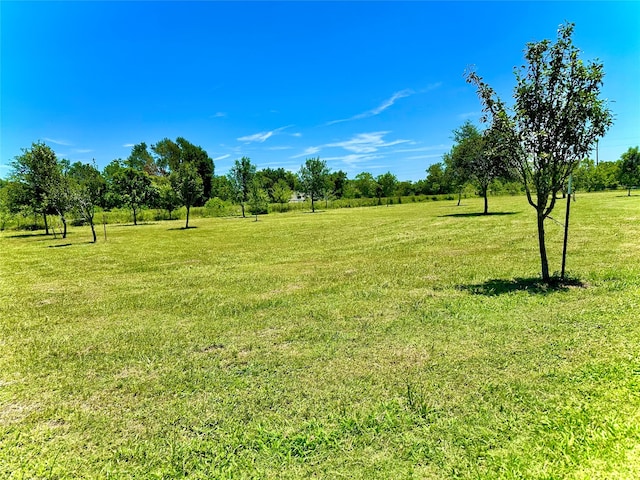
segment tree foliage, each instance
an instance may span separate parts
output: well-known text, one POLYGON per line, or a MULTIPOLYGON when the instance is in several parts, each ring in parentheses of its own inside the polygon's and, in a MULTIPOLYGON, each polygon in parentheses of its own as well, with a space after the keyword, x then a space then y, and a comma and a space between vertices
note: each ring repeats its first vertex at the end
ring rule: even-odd
POLYGON ((250 187, 256 172, 256 166, 252 164, 248 157, 243 157, 239 160, 235 160, 234 164, 229 172, 228 177, 231 186, 232 200, 241 206, 242 212, 242 216, 245 217, 245 204, 249 199, 250 187))
POLYGON ((203 181, 197 170, 196 165, 190 162, 180 164, 177 170, 170 175, 170 179, 171 185, 178 197, 186 208, 186 221, 185 228, 189 228, 189 216, 191 207, 202 197, 204 190, 203 185, 203 181))
POLYGON ((603 64, 596 62, 584 63, 579 57, 579 51, 572 43, 573 24, 560 25, 557 41, 553 43, 548 40, 528 44, 525 53, 526 64, 516 74, 513 114, 509 114, 505 104, 482 78, 473 71, 467 73, 467 80, 475 85, 486 115, 500 143, 500 150, 509 155, 523 182, 528 201, 536 211, 542 275, 544 281, 550 280, 545 241, 544 222, 554 209, 558 192, 564 188, 570 175, 581 160, 585 158, 597 139, 603 135, 612 123, 612 115, 604 100, 599 97, 604 74, 603 64))
POLYGON ((298 176, 303 193, 311 200, 311 204, 312 212, 315 212, 315 202, 323 197, 328 187, 328 176, 330 172, 325 162, 319 158, 312 158, 306 160, 300 169, 298 176))
POLYGON ((631 194, 631 187, 640 185, 640 153, 638 147, 628 148, 628 151, 622 154, 619 170, 619 179, 621 184, 627 187, 629 197, 631 194))
POLYGON ((100 203, 106 189, 106 184, 104 179, 98 170, 94 165, 77 162, 70 166, 68 174, 72 187, 73 202, 76 208, 84 219, 89 223, 92 233, 93 243, 97 240, 94 223, 95 209, 100 203))

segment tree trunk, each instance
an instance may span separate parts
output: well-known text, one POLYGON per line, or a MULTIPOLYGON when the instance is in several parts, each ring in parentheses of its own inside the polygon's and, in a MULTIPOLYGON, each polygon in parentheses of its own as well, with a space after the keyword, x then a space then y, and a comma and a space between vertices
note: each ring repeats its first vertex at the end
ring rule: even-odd
POLYGON ((628 190, 628 196, 631 196, 631 187, 629 187, 628 190))
POLYGON ((311 201, 312 213, 315 213, 315 208, 313 194, 311 197, 311 201))
POLYGON ((136 208, 134 207, 132 209, 133 211, 133 215, 134 225, 137 225, 137 215, 136 208))
POLYGON ((185 229, 188 229, 189 227, 189 222, 190 206, 187 206, 186 211, 186 222, 185 229))
POLYGON ((538 239, 539 237, 539 247, 541 262, 541 268, 542 278, 544 282, 548 283, 550 279, 548 263, 545 241, 544 221, 545 219, 541 212, 539 210, 537 213, 538 239))
POLYGON ((484 210, 483 214, 486 215, 488 214, 488 198, 487 191, 488 193, 488 188, 485 188, 484 190, 483 188, 484 206, 484 210))
POLYGON ((66 218, 62 215, 60 215, 61 220, 63 224, 63 231, 62 238, 65 239, 66 239, 67 235, 67 225, 66 218))
POLYGON ((245 208, 244 203, 241 203, 242 215, 243 218, 246 218, 245 213, 245 208))
POLYGON ((45 230, 45 234, 48 235, 49 235, 49 229, 47 219, 47 215, 45 211, 43 214, 43 215, 45 230))
POLYGON ((92 243, 96 243, 97 239, 95 228, 94 224, 93 219, 90 219, 90 225, 92 233, 93 241, 92 243))
POLYGON ((457 206, 460 206, 461 202, 461 200, 462 190, 460 189, 458 193, 458 201, 457 206))

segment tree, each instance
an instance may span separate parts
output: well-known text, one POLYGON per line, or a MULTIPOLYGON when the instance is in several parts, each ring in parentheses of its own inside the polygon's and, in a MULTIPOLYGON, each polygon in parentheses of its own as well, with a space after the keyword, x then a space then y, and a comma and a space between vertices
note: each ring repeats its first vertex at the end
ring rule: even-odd
POLYGON ((325 161, 320 160, 320 158, 312 158, 306 160, 304 165, 302 165, 298 175, 302 190, 307 197, 311 199, 311 204, 312 212, 315 212, 315 201, 321 199, 328 186, 327 179, 330 172, 325 161))
POLYGON ((389 203, 389 198, 393 196, 398 182, 397 177, 390 172, 388 172, 378 176, 376 180, 379 186, 379 192, 381 196, 387 198, 387 206, 389 203))
POLYGON ((293 193, 287 182, 283 179, 279 179, 272 188, 271 193, 271 197, 275 203, 285 204, 289 202, 293 193))
POLYGON ((150 177, 146 173, 129 167, 118 169, 113 176, 113 185, 115 190, 124 203, 132 210, 134 225, 137 225, 137 214, 140 209, 153 201, 154 191, 150 177))
POLYGON ((585 158, 597 139, 603 135, 612 123, 612 115, 604 100, 599 98, 604 72, 602 64, 597 62, 584 63, 579 57, 579 51, 572 43, 573 24, 564 24, 559 27, 557 40, 554 44, 547 40, 528 44, 525 53, 526 65, 516 72, 515 103, 512 116, 508 112, 504 103, 490 86, 473 71, 467 73, 467 81, 475 85, 486 115, 500 140, 500 151, 509 155, 523 182, 529 204, 536 210, 539 249, 543 282, 551 282, 545 240, 544 222, 554 209, 557 195, 566 185, 569 177, 580 161, 585 158))
POLYGON ((249 196, 248 200, 249 212, 255 216, 255 221, 259 220, 257 215, 268 212, 269 197, 266 191, 262 188, 261 183, 258 177, 254 176, 249 185, 249 196))
POLYGON ((338 199, 342 198, 344 195, 345 188, 348 180, 347 175, 344 171, 340 170, 338 171, 330 173, 328 179, 331 186, 331 190, 333 195, 338 199))
POLYGON ((186 208, 186 220, 185 229, 189 229, 189 222, 190 208, 202 197, 204 189, 203 185, 203 181, 197 170, 196 166, 192 163, 182 163, 170 176, 170 180, 172 187, 186 208))
POLYGON ((95 209, 99 204, 106 189, 106 184, 104 179, 100 173, 94 165, 75 162, 69 169, 68 174, 72 187, 73 202, 83 218, 89 223, 92 232, 93 244, 97 240, 94 223, 95 209))
POLYGON ((357 191, 356 193, 356 197, 372 198, 376 196, 378 185, 374 178, 372 174, 368 172, 361 172, 354 177, 353 183, 357 191))
POLYGON ((49 232, 47 214, 52 213, 52 207, 49 201, 52 181, 59 173, 58 161, 54 152, 50 147, 41 142, 32 143, 31 149, 23 149, 23 154, 16 157, 12 163, 13 170, 11 179, 22 184, 26 193, 24 197, 32 211, 43 216, 45 232, 48 236, 49 232))
POLYGON ((169 172, 176 172, 182 164, 189 163, 194 165, 203 182, 203 193, 199 199, 197 205, 203 204, 210 198, 214 173, 214 164, 212 160, 204 149, 191 143, 182 137, 178 137, 175 142, 167 138, 163 139, 150 147, 156 156, 156 164, 159 171, 165 174, 169 172))
POLYGON ((438 162, 437 163, 430 165, 427 170, 427 175, 422 194, 423 193, 429 195, 448 193, 449 187, 446 177, 446 173, 442 163, 438 162))
POLYGON ((136 170, 143 171, 149 175, 154 176, 159 175, 160 171, 152 156, 149 152, 145 142, 142 142, 133 146, 131 153, 124 163, 128 167, 132 168, 136 170))
POLYGON ((153 180, 157 193, 156 204, 157 207, 168 211, 169 220, 172 220, 172 212, 181 205, 181 199, 173 188, 169 178, 164 176, 154 177, 153 180))
POLYGON ((59 216, 63 226, 62 238, 67 238, 67 225, 66 214, 72 209, 73 203, 73 197, 71 181, 68 175, 69 163, 66 159, 57 163, 56 171, 51 174, 47 179, 46 184, 46 196, 47 202, 50 206, 59 216))
POLYGON ((619 180, 621 184, 626 186, 628 190, 628 196, 631 196, 631 187, 640 185, 640 153, 638 147, 636 147, 627 149, 629 150, 621 155, 621 159, 619 173, 619 180))
POLYGON ((245 205, 249 198, 250 185, 256 173, 256 166, 252 164, 248 157, 243 157, 239 160, 236 160, 228 175, 229 180, 231 185, 233 201, 241 206, 243 219, 245 216, 245 205))

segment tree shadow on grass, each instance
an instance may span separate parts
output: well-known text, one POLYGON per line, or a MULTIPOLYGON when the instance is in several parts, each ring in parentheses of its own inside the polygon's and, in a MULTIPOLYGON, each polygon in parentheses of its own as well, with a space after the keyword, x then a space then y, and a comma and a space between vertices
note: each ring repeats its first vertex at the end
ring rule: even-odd
POLYGON ((480 217, 499 216, 514 215, 522 212, 490 212, 486 214, 479 212, 474 212, 472 213, 458 213, 442 215, 438 217, 458 217, 462 218, 471 217, 480 217))
POLYGON ((53 234, 39 233, 24 233, 26 234, 21 234, 7 235, 6 238, 22 238, 41 237, 45 237, 45 239, 50 237, 53 238, 53 234))
POLYGON ((66 244, 50 245, 49 244, 48 248, 57 248, 70 246, 73 244, 71 243, 64 243, 66 244))
POLYGON ((467 291, 475 295, 496 296, 509 293, 522 291, 537 295, 544 295, 561 291, 568 291, 569 289, 578 287, 583 288, 588 287, 585 283, 574 277, 566 277, 562 279, 558 276, 553 276, 548 283, 537 277, 505 279, 492 279, 480 284, 464 285, 457 286, 461 290, 467 291))
POLYGON ((169 228, 168 231, 182 231, 195 229, 199 228, 196 226, 191 226, 187 227, 179 227, 169 228))

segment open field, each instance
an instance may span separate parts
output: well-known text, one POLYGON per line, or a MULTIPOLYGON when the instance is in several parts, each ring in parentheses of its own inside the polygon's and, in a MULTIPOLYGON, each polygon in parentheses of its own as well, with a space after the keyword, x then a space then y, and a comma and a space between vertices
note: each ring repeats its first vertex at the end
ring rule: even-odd
MULTIPOLYGON (((3 232, 0 241, 0 478, 447 478, 640 478, 640 197, 614 193, 580 194, 572 207, 568 271, 585 286, 545 291, 533 280, 540 275, 534 212, 523 197, 490 198, 490 210, 501 214, 479 216, 482 199, 467 199, 460 208, 452 201, 273 215, 253 219, 225 218, 193 220, 194 229, 181 230, 182 221, 107 227, 108 240, 89 245, 89 228, 72 228, 66 241, 31 233, 3 232)), ((550 221, 547 226, 551 271, 560 269, 562 228, 550 221)), ((563 219, 564 203, 557 208, 554 218, 563 219)))

